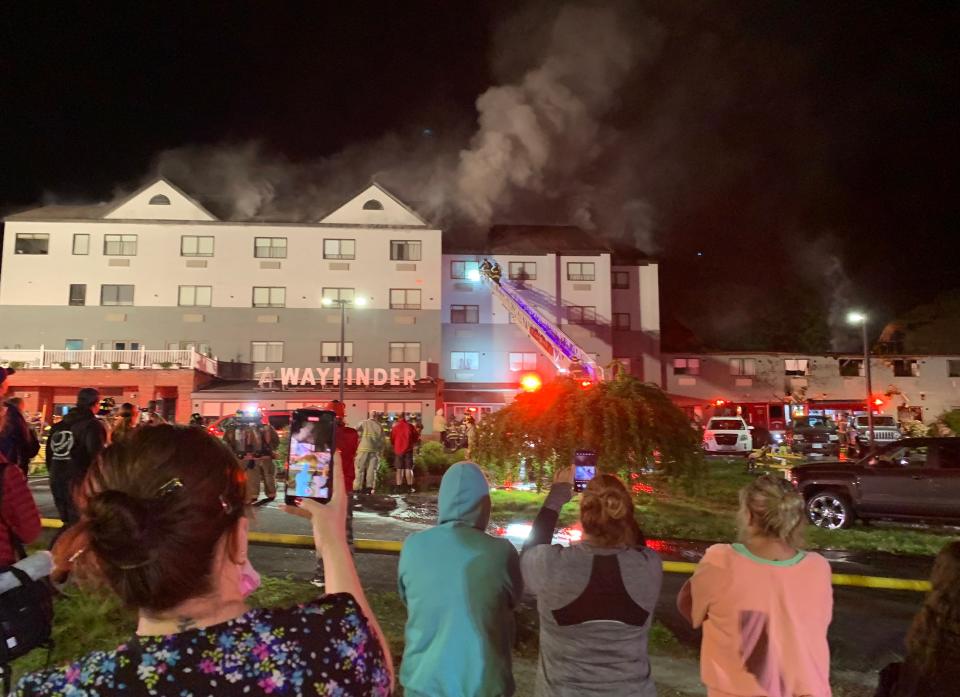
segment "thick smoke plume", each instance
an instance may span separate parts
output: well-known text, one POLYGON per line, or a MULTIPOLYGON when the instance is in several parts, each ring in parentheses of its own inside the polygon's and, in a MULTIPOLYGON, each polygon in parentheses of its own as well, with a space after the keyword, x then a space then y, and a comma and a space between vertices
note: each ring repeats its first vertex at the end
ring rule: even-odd
POLYGON ((181 147, 158 155, 150 176, 160 174, 209 202, 218 214, 230 220, 269 219, 288 221, 315 221, 374 179, 383 184, 440 226, 486 226, 493 222, 570 222, 615 238, 623 235, 652 248, 655 213, 650 203, 630 187, 629 177, 618 153, 624 153, 623 136, 604 119, 619 101, 624 83, 635 70, 655 57, 664 38, 660 24, 638 15, 627 4, 537 4, 502 29, 494 60, 502 65, 525 62, 500 84, 489 88, 477 98, 477 124, 472 137, 425 137, 422 131, 392 133, 313 162, 295 162, 255 142, 181 147), (525 31, 509 33, 523 22, 525 31))

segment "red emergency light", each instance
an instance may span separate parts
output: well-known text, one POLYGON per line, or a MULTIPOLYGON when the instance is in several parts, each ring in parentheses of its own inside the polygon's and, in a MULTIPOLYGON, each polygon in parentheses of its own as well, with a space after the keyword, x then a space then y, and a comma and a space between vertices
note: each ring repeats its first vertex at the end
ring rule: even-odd
POLYGON ((542 386, 542 381, 539 375, 535 373, 529 373, 522 376, 520 382, 520 388, 529 393, 538 391, 542 386))
POLYGON ((882 406, 884 401, 880 398, 875 398, 872 403, 876 406, 882 406))
POLYGON ((720 399, 716 399, 713 404, 717 407, 721 407, 725 405, 726 404, 725 400, 720 399))
POLYGON ((580 384, 580 387, 585 389, 591 387, 594 383, 590 380, 585 379, 580 381, 579 386, 580 384))

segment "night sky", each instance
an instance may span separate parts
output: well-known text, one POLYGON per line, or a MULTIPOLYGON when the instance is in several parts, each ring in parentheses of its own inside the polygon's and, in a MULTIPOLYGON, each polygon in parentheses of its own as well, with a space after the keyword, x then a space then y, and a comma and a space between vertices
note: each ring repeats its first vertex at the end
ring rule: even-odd
MULTIPOLYGON (((587 96, 589 142, 561 127, 551 134, 549 156, 534 184, 518 182, 494 199, 492 223, 580 222, 583 208, 602 235, 618 242, 639 244, 662 261, 663 309, 716 348, 760 344, 787 349, 793 329, 804 332, 803 346, 834 339, 833 348, 846 346, 836 320, 849 305, 863 306, 881 322, 960 284, 955 258, 958 223, 958 11, 952 3, 670 2, 575 4, 579 12, 615 14, 618 38, 630 37, 629 57, 604 94, 587 96)), ((452 204, 441 162, 454 165, 477 131, 477 98, 492 86, 516 84, 553 49, 547 40, 569 3, 406 2, 339 3, 18 3, 6 7, 0 35, 0 214, 44 202, 106 201, 156 170, 162 152, 190 146, 209 152, 255 147, 257 155, 243 165, 254 170, 269 161, 279 192, 291 200, 313 186, 328 192, 377 176, 411 201, 426 201, 447 230, 464 223, 466 207, 452 204), (397 176, 407 157, 412 170, 433 172, 432 195, 418 177, 397 176)), ((588 64, 597 47, 616 42, 587 31, 579 45, 566 39, 564 55, 588 64)), ((559 80, 574 93, 591 87, 591 72, 559 80)))

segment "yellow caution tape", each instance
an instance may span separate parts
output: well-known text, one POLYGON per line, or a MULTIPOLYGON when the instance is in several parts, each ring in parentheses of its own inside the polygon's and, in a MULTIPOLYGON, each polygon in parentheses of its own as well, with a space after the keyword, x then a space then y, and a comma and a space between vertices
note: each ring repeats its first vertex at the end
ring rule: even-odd
MULTIPOLYGON (((843 574, 832 574, 832 583, 836 586, 845 586, 923 592, 929 591, 931 587, 929 581, 923 580, 843 574)), ((313 536, 294 534, 255 532, 249 532, 249 540, 254 543, 275 546, 314 548, 313 536)), ((355 544, 356 551, 398 554, 402 547, 402 541, 363 539, 356 539, 355 544)), ((663 570, 668 573, 693 574, 698 564, 688 562, 663 561, 663 570)), ((64 524, 58 519, 42 518, 41 523, 44 528, 60 528, 64 524)))

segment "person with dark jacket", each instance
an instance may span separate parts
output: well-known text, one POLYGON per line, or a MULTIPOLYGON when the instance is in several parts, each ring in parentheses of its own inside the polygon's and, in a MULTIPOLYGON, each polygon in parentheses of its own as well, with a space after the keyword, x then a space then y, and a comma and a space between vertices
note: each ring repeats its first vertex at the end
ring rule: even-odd
POLYGON ((486 534, 491 508, 489 484, 477 464, 464 461, 452 465, 442 477, 438 500, 438 526, 410 535, 403 544, 398 567, 399 594, 408 611, 400 680, 408 697, 510 697, 516 691, 512 672, 513 612, 521 597, 523 587, 517 551, 509 541, 486 534))
POLYGON ((931 589, 908 631, 906 643, 906 659, 902 662, 888 664, 880 673, 880 682, 874 697, 949 697, 957 694, 957 688, 960 683, 960 542, 953 541, 947 544, 936 557, 930 581, 931 589))
POLYGON ((42 530, 40 515, 25 476, 15 464, 7 460, 0 453, 0 567, 11 565, 19 559, 13 540, 23 544, 30 544, 40 536, 42 530))
POLYGON ((58 423, 51 428, 46 447, 46 462, 50 478, 51 493, 60 516, 65 524, 71 524, 79 519, 73 496, 74 490, 83 480, 91 463, 97 458, 106 443, 106 430, 94 411, 99 403, 99 393, 94 388, 83 388, 78 393, 76 406, 58 423))
POLYGON ((8 461, 18 465, 26 477, 29 472, 29 464, 39 451, 40 446, 38 437, 26 420, 21 412, 22 400, 17 396, 6 401, 0 409, 0 452, 8 461))

